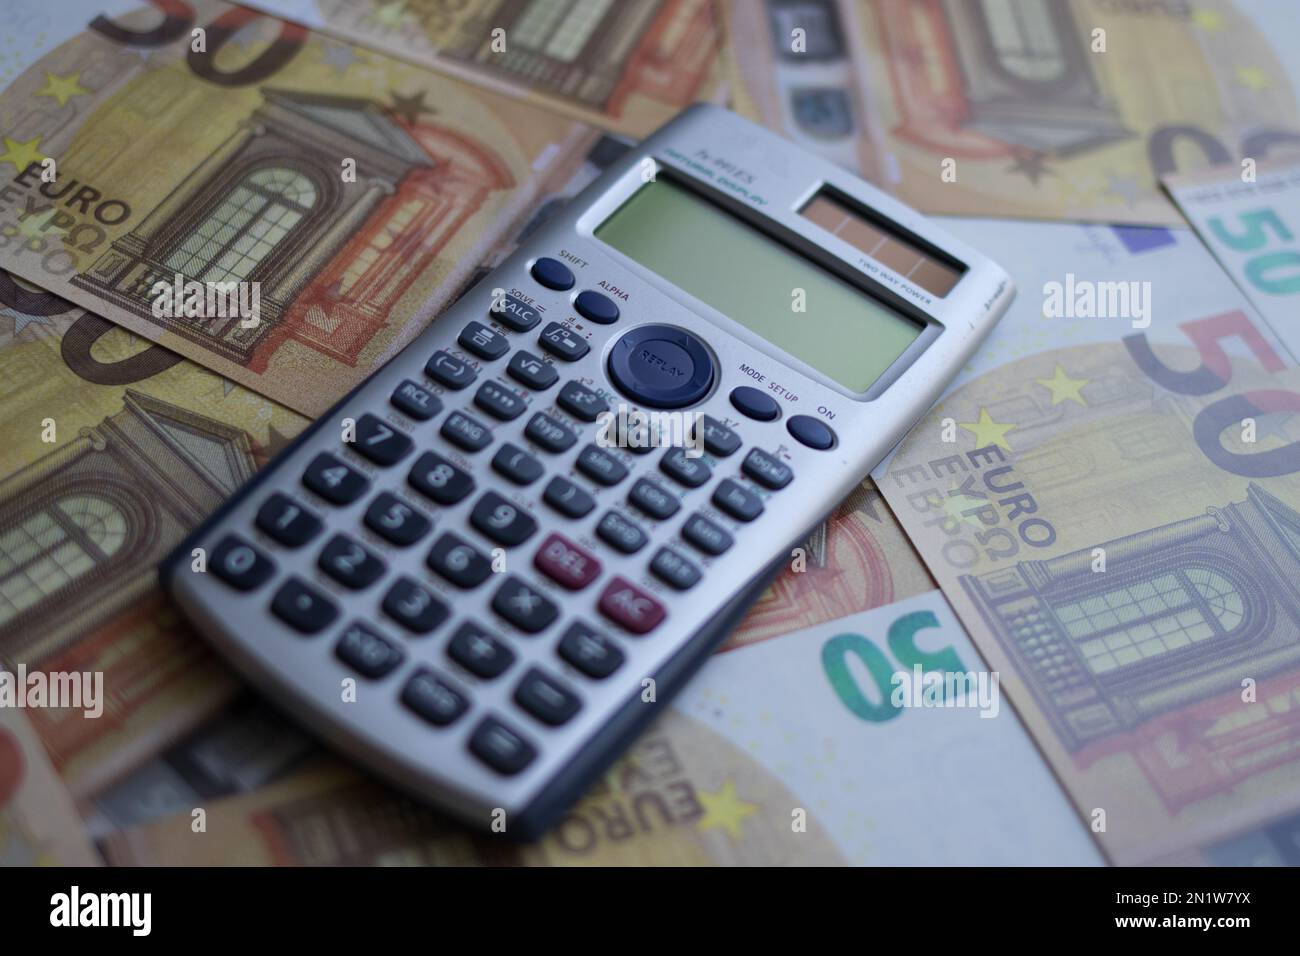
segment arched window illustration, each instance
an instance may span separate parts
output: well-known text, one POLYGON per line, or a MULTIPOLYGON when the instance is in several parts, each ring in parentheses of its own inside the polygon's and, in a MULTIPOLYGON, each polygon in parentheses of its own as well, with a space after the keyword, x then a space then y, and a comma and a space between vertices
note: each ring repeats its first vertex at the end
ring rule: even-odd
POLYGON ((188 278, 206 282, 243 281, 311 210, 317 200, 317 190, 307 175, 282 167, 265 167, 248 174, 195 226, 166 260, 167 266, 188 278))
POLYGON ((1248 618, 1247 607, 1239 590, 1224 576, 1206 567, 1192 566, 1153 576, 1137 583, 1113 588, 1091 597, 1054 606, 1056 616, 1064 625, 1069 636, 1077 641, 1087 667, 1096 675, 1108 674, 1202 642, 1227 637, 1240 629, 1248 618))
POLYGON ((76 493, 59 498, 15 526, 0 532, 0 626, 40 602, 65 585, 108 561, 126 542, 129 530, 127 517, 119 507, 104 497, 92 494, 76 493))
POLYGON ((980 8, 997 63, 1011 76, 1030 83, 1049 83, 1061 79, 1067 71, 1067 60, 1047 0, 980 0, 980 8))

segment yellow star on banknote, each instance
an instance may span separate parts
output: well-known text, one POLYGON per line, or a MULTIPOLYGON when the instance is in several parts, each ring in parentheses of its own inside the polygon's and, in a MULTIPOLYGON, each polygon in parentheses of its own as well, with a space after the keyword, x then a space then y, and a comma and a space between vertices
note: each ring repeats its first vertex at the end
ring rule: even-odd
POLYGON ((80 73, 70 73, 65 76, 61 76, 46 72, 46 86, 34 95, 39 96, 47 96, 56 99, 61 107, 66 104, 74 96, 85 95, 91 92, 79 84, 80 73))
POLYGON ((45 158, 38 148, 40 137, 36 137, 26 142, 20 142, 5 135, 4 140, 5 152, 0 153, 0 163, 9 163, 13 165, 17 172, 22 172, 33 162, 39 162, 45 158))
POLYGON ((1250 89, 1258 91, 1268 88, 1272 85, 1267 72, 1260 68, 1252 66, 1244 66, 1236 68, 1236 78, 1240 84, 1250 89))
POLYGON ((1194 11, 1191 18, 1193 23, 1201 29, 1207 32, 1217 32, 1223 29, 1224 23, 1222 15, 1219 11, 1206 9, 1199 9, 1194 11))
POLYGON ((981 408, 978 422, 958 423, 963 428, 973 433, 976 439, 976 447, 983 447, 995 444, 1011 452, 1011 447, 1005 436, 1007 432, 1017 426, 1013 424, 1005 424, 994 421, 986 408, 981 408))
POLYGON ((697 824, 697 829, 701 831, 719 827, 725 828, 733 840, 738 840, 742 837, 741 824, 744 819, 758 811, 758 806, 740 799, 736 793, 734 782, 729 779, 717 793, 698 791, 698 797, 706 811, 697 824))
POLYGON ((1074 379, 1069 377, 1061 365, 1056 364, 1053 376, 1049 379, 1036 379, 1035 381, 1046 388, 1051 392, 1053 406, 1068 400, 1077 402, 1081 407, 1088 404, 1081 394, 1081 388, 1091 380, 1083 379, 1074 379))

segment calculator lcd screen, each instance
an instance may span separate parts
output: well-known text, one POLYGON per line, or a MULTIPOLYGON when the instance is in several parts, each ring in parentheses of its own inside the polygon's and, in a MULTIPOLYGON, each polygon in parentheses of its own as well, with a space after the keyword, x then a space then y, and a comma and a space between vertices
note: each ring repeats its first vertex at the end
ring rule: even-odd
POLYGON ((850 390, 864 393, 921 333, 923 326, 880 302, 714 204, 663 176, 642 186, 594 230, 596 237, 850 390))

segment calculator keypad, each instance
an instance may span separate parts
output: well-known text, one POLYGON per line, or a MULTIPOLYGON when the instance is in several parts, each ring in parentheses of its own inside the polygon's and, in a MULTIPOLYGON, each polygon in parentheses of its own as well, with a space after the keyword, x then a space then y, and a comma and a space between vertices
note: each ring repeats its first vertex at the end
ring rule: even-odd
MULTIPOLYGON (((683 446, 606 447, 598 422, 612 401, 584 363, 562 382, 565 364, 580 362, 603 341, 582 327, 546 319, 575 314, 599 327, 621 320, 619 307, 603 294, 583 289, 567 304, 505 294, 474 321, 463 322, 449 348, 438 349, 380 394, 381 407, 344 420, 342 441, 316 453, 301 472, 302 489, 265 493, 250 525, 251 541, 231 533, 212 550, 212 570, 233 588, 251 593, 280 575, 262 601, 294 633, 323 638, 312 644, 348 672, 384 688, 398 713, 430 735, 451 735, 460 751, 498 775, 520 774, 535 763, 553 737, 600 703, 591 692, 626 670, 634 646, 651 647, 675 597, 698 586, 733 545, 738 528, 762 515, 765 500, 791 484, 795 473, 782 458, 751 443, 741 461, 743 424, 725 414, 703 416, 683 446), (352 609, 352 601, 369 602, 370 616, 352 609), (283 553, 302 558, 281 571, 283 553)), ((735 408, 752 419, 770 415, 766 394, 743 387, 730 393, 735 408)), ((543 273, 561 282, 569 267, 555 261, 543 273)))

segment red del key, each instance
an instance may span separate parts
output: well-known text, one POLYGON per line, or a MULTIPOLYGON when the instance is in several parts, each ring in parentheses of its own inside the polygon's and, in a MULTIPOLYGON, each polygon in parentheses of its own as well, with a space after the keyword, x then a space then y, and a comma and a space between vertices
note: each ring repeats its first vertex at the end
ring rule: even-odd
POLYGON ((623 577, 615 577, 607 586, 599 599, 598 606, 603 614, 626 629, 637 634, 645 634, 658 625, 666 615, 665 609, 658 601, 623 577))
POLYGON ((563 536, 553 533, 547 537, 535 555, 534 563, 537 568, 557 583, 570 590, 579 590, 587 586, 600 574, 601 564, 597 559, 563 536))

